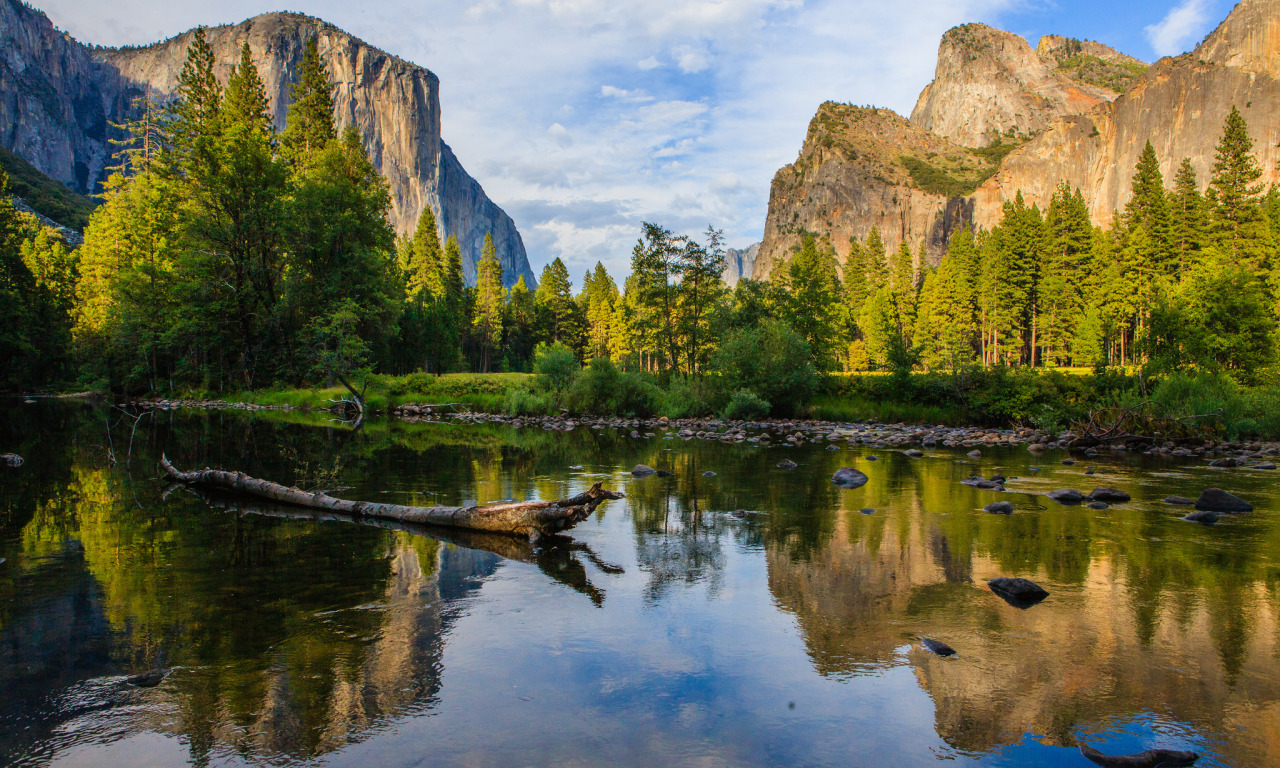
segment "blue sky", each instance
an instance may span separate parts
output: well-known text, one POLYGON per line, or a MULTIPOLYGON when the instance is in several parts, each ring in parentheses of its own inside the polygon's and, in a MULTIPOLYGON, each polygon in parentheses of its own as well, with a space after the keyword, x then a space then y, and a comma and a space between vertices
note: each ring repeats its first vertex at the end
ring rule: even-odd
POLYGON ((1146 61, 1192 49, 1234 6, 1229 0, 894 0, 377 0, 290 0, 286 9, 273 0, 33 0, 56 24, 84 42, 113 45, 153 42, 195 26, 228 23, 273 10, 295 10, 324 18, 378 47, 433 70, 441 79, 443 137, 494 200, 513 216, 523 235, 535 272, 557 255, 565 260, 576 283, 598 259, 619 279, 628 272, 630 251, 643 220, 656 221, 678 231, 699 232, 711 224, 724 230, 730 246, 743 247, 761 237, 773 173, 796 157, 810 117, 824 99, 885 106, 906 114, 932 77, 940 35, 953 25, 977 20, 1024 35, 1033 44, 1045 33, 1099 40, 1146 61))

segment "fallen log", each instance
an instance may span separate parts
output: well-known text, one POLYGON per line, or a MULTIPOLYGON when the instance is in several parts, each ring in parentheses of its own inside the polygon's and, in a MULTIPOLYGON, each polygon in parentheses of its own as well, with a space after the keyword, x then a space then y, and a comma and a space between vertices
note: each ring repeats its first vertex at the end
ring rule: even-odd
POLYGON ((305 508, 323 510, 357 518, 373 518, 471 530, 515 534, 536 541, 540 538, 572 527, 590 516, 604 500, 625 498, 623 494, 602 489, 601 483, 596 483, 590 490, 568 499, 546 502, 520 502, 468 507, 441 506, 421 507, 339 499, 322 492, 311 492, 251 477, 242 473, 210 469, 181 472, 162 455, 161 466, 171 479, 185 484, 222 490, 305 508))

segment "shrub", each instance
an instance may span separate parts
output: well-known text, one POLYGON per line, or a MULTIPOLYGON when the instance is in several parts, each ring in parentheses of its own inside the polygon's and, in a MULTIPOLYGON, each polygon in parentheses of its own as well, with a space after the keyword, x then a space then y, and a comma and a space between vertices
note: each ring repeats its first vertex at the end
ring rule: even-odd
POLYGON ((573 352, 560 341, 551 345, 539 344, 534 350, 534 371, 538 376, 539 385, 548 390, 556 392, 562 392, 568 389, 580 367, 573 352))
POLYGON ((668 383, 662 399, 661 411, 664 415, 674 418, 681 418, 711 415, 719 411, 725 400, 718 382, 708 378, 672 377, 668 383))
POLYGON ((795 412, 812 396, 819 383, 818 375, 811 361, 809 345, 785 322, 770 319, 761 322, 758 326, 739 330, 730 334, 711 357, 711 368, 719 377, 721 392, 736 392, 743 389, 751 390, 773 405, 776 411, 787 414, 795 412))
POLYGON ((554 404, 548 396, 533 391, 524 387, 518 387, 508 391, 503 410, 507 413, 514 416, 534 416, 549 415, 554 409, 554 404))
POLYGON ((770 403, 748 389, 741 389, 734 392, 724 410, 723 417, 728 420, 753 420, 767 416, 770 410, 770 403))

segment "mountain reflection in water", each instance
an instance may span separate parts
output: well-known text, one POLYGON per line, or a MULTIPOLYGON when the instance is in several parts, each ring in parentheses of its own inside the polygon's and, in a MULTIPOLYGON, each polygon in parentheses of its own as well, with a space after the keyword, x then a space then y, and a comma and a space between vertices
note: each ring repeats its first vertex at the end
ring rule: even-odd
POLYGON ((1096 476, 1020 450, 990 451, 981 460, 938 449, 917 460, 883 450, 872 464, 860 449, 784 448, 626 437, 624 432, 369 422, 355 435, 297 414, 171 413, 141 423, 127 464, 106 462, 108 414, 90 405, 0 405, 0 449, 25 456, 24 468, 0 473, 0 765, 330 764, 915 765, 944 760, 958 764, 1087 766, 1081 742, 1114 754, 1158 747, 1195 749, 1204 765, 1280 765, 1280 523, 1274 475, 1128 457, 1098 460, 1096 476), (307 487, 345 487, 346 496, 405 504, 570 496, 598 480, 627 494, 563 537, 536 548, 516 539, 342 519, 168 488, 154 469, 161 451, 181 466, 221 466, 307 487), (1186 523, 1159 499, 1219 484, 1253 501, 1258 511, 1207 527, 1186 523), (1135 501, 1100 511, 1056 505, 1041 495, 1057 487, 1127 489, 1135 501), (985 587, 996 576, 1030 577, 1052 593, 1044 603, 1018 611, 985 587), (959 484, 969 474, 1008 474, 1012 517, 981 512, 995 494, 959 484), (871 477, 861 489, 837 490, 829 478, 839 466, 856 466, 871 477), (129 687, 125 677, 155 668, 174 669, 156 688, 129 687), (634 479, 625 471, 638 462, 673 471, 675 478, 634 479), (959 653, 943 659, 920 646, 922 635, 944 641, 959 653), (783 457, 801 465, 791 473, 773 469, 783 457))

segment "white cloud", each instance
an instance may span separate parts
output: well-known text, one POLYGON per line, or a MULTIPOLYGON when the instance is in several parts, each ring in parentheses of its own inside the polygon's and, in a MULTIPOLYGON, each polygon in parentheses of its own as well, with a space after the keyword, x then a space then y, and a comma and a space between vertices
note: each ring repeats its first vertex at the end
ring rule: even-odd
POLYGON ((1161 21, 1145 28, 1145 34, 1157 56, 1176 56, 1190 49, 1207 32, 1211 22, 1209 15, 1209 0, 1184 0, 1180 4, 1172 8, 1161 21))
MULTIPOLYGON (((618 279, 625 275, 641 221, 656 221, 680 232, 700 233, 710 224, 724 229, 730 245, 743 248, 761 237, 772 175, 796 156, 815 108, 825 99, 884 105, 905 114, 932 76, 939 37, 948 27, 1025 5, 1026 0, 630 0, 385 0, 355 4, 342 0, 293 0, 289 6, 329 21, 376 46, 430 69, 440 77, 442 135, 491 198, 513 216, 524 237, 535 273, 559 255, 576 277, 600 259, 618 279)), ((119 44, 157 41, 195 25, 236 22, 274 7, 265 0, 111 0, 35 0, 60 26, 87 43, 119 44)))

